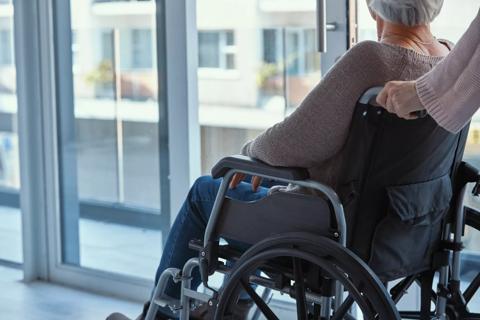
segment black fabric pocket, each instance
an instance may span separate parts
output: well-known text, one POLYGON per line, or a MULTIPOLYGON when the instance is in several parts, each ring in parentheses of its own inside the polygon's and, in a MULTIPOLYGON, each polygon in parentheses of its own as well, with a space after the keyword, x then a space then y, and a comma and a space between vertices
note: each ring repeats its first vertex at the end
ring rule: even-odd
POLYGON ((442 219, 447 211, 452 197, 452 190, 450 177, 446 175, 439 178, 429 181, 406 185, 386 187, 386 193, 389 205, 386 216, 377 226, 373 239, 371 252, 370 265, 383 279, 394 279, 428 269, 431 262, 432 255, 440 239, 442 219))

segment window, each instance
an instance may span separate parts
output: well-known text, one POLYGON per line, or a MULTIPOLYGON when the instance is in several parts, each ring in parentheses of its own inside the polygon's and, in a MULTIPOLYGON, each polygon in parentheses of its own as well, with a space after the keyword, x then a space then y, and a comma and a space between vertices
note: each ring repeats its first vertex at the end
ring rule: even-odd
MULTIPOLYGON (((61 97, 68 96, 73 103, 59 104, 57 109, 60 192, 62 263, 73 266, 150 279, 155 271, 161 254, 162 242, 170 226, 168 170, 165 158, 168 158, 168 149, 164 138, 168 139, 167 127, 159 115, 158 86, 156 62, 155 10, 155 6, 147 6, 152 9, 141 13, 141 17, 114 13, 108 16, 97 14, 90 7, 92 2, 80 0, 70 0, 72 43, 66 43, 68 32, 58 27, 55 46, 64 53, 71 49, 73 63, 79 62, 79 68, 73 74, 73 96, 69 96, 72 73, 61 67, 60 62, 68 68, 68 59, 57 58, 58 67, 57 80, 58 92, 61 97)), ((121 6, 121 3, 111 3, 112 7, 121 6)))
POLYGON ((13 63, 12 54, 12 42, 11 37, 12 31, 10 30, 0 30, 0 65, 10 65, 13 63))
POLYGON ((131 39, 132 57, 131 64, 132 68, 145 69, 152 68, 152 35, 151 30, 145 29, 133 29, 131 32, 131 39))
MULTIPOLYGON (((1 14, 0 21, 0 222, 0 262, 8 261, 8 263, 21 264, 23 261, 22 238, 22 213, 20 207, 20 173, 19 146, 17 116, 16 70, 14 65, 13 30, 13 14, 8 12, 4 12, 0 9, 1 14)), ((10 0, 2 0, 0 5, 11 4, 10 0)))
POLYGON ((79 46, 78 44, 77 31, 73 30, 72 31, 72 63, 74 68, 76 68, 77 67, 79 63, 78 59, 79 55, 78 50, 79 46))
POLYGON ((199 68, 225 69, 229 69, 227 70, 235 69, 235 36, 233 31, 200 31, 198 35, 199 47, 199 68))
POLYGON ((288 1, 279 1, 279 7, 275 1, 244 1, 202 0, 197 3, 197 19, 199 51, 199 78, 198 83, 199 105, 199 119, 201 127, 202 172, 206 174, 220 157, 237 153, 246 141, 255 137, 265 129, 280 121, 298 105, 321 78, 320 65, 320 55, 315 48, 315 1, 302 2, 288 1), (248 12, 248 18, 240 17, 238 12, 248 12), (236 72, 222 72, 232 70, 236 72))
POLYGON ((320 70, 320 58, 316 50, 316 31, 310 28, 306 29, 287 28, 285 29, 262 29, 263 47, 263 62, 266 64, 277 64, 281 61, 285 61, 288 75, 299 75, 317 72, 320 70))

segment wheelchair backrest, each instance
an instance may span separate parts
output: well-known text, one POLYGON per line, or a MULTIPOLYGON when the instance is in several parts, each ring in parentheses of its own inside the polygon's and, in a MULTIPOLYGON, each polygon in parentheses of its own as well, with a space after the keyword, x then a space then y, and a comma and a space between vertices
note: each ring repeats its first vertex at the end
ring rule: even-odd
POLYGON ((463 154, 468 128, 463 129, 459 134, 452 134, 441 127, 429 116, 409 121, 401 119, 364 101, 359 101, 354 112, 348 139, 344 150, 345 154, 342 172, 337 189, 344 204, 347 220, 349 247, 365 260, 383 279, 393 279, 430 269, 433 255, 439 244, 443 221, 449 210, 453 194, 452 181, 463 154))

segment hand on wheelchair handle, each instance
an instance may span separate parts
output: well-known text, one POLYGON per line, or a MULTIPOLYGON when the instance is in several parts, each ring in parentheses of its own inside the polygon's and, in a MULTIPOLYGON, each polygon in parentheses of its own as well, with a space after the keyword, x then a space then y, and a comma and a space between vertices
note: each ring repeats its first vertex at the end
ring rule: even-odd
MULTIPOLYGON (((232 178, 229 185, 230 189, 234 189, 246 178, 246 174, 240 173, 236 173, 232 178)), ((251 183, 253 192, 257 192, 258 188, 261 184, 262 182, 262 178, 257 176, 252 176, 251 183)))
POLYGON ((427 113, 422 104, 417 94, 415 81, 391 81, 386 84, 381 92, 377 95, 376 101, 380 106, 384 108, 389 112, 395 114, 402 119, 412 120, 425 117, 427 113))

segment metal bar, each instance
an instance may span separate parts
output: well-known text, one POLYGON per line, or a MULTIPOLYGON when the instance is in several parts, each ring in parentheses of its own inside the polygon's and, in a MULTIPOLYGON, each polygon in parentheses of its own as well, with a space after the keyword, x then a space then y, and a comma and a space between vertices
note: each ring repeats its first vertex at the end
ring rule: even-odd
MULTIPOLYGON (((455 211, 456 213, 455 228, 454 235, 454 239, 453 239, 455 243, 460 243, 462 237, 464 225, 464 211, 463 200, 468 186, 464 186, 461 191, 458 197, 458 201, 457 206, 455 211)), ((452 280, 456 281, 460 281, 460 251, 454 251, 452 261, 452 280)))
POLYGON ((284 106, 284 117, 288 116, 287 115, 289 105, 288 88, 288 69, 286 41, 287 40, 286 33, 286 28, 282 28, 282 52, 283 68, 282 72, 283 84, 284 106))
POLYGON ((150 301, 150 305, 146 315, 145 320, 151 320, 155 319, 155 317, 158 311, 159 306, 165 306, 161 304, 162 296, 170 279, 178 282, 178 279, 180 279, 180 270, 176 268, 168 268, 162 272, 155 288, 152 296, 150 301))
MULTIPOLYGON (((240 281, 243 288, 264 315, 268 320, 277 320, 279 319, 275 314, 268 306, 265 302, 251 287, 251 286, 242 279, 241 281, 240 281)), ((306 317, 302 317, 304 318, 299 318, 302 319, 306 319, 306 317)))
POLYGON ((113 50, 113 62, 114 95, 116 140, 116 156, 117 160, 116 164, 118 184, 117 185, 117 192, 118 200, 120 203, 124 202, 125 197, 124 190, 124 163, 123 140, 123 122, 120 110, 121 96, 121 82, 120 59, 120 33, 118 29, 114 29, 112 32, 113 50))
POLYGON ((317 51, 323 53, 327 52, 327 37, 326 8, 326 0, 317 0, 316 13, 317 35, 317 51))
POLYGON ((183 295, 192 299, 206 303, 207 302, 212 298, 212 296, 208 294, 199 292, 191 289, 188 289, 184 288, 183 295))
POLYGON ((223 178, 223 179, 216 197, 212 210, 206 229, 204 237, 204 246, 205 248, 212 238, 214 228, 218 220, 225 195, 228 190, 229 183, 235 172, 234 170, 230 170, 223 178))
POLYGON ((467 288, 463 294, 465 300, 467 304, 468 304, 475 294, 479 288, 480 286, 480 273, 477 274, 477 275, 467 288))
POLYGON ((295 295, 297 310, 297 319, 307 319, 307 308, 305 294, 304 276, 301 263, 301 260, 297 258, 293 258, 293 269, 295 285, 295 295))
POLYGON ((355 301, 351 295, 350 294, 344 302, 343 302, 339 308, 336 308, 335 312, 331 320, 340 320, 344 319, 344 318, 349 311, 355 301))
MULTIPOLYGON (((272 296, 273 296, 271 292, 273 291, 269 288, 264 288, 261 298, 267 305, 268 305, 270 301, 272 296)), ((262 312, 261 311, 258 307, 257 307, 254 312, 251 320, 258 320, 260 317, 262 312)))
MULTIPOLYGON (((166 33, 167 29, 166 14, 166 5, 164 0, 155 0, 156 10, 155 18, 156 32, 156 56, 157 70, 158 113, 159 117, 158 122, 158 149, 160 190, 161 194, 160 201, 160 206, 162 213, 158 220, 161 225, 163 246, 166 244, 167 236, 170 229, 171 215, 171 183, 170 178, 174 179, 177 177, 171 177, 176 174, 170 171, 169 123, 168 96, 167 76, 168 78, 167 57, 167 44, 166 33)), ((175 141, 172 145, 177 145, 179 141, 175 141)), ((173 111, 173 113, 177 112, 175 107, 173 111)), ((178 74, 175 70, 172 74, 178 74)), ((174 13, 169 16, 176 16, 174 13)))
POLYGON ((253 171, 245 170, 231 169, 224 177, 215 201, 207 227, 204 239, 204 245, 206 245, 211 238, 213 229, 217 221, 225 193, 228 189, 228 185, 231 178, 235 173, 242 173, 281 182, 288 183, 316 190, 317 191, 324 195, 331 204, 333 208, 336 221, 339 233, 338 238, 341 245, 346 247, 346 221, 343 206, 336 192, 330 187, 314 180, 292 180, 280 178, 263 174, 257 173, 253 171))
MULTIPOLYGON (((446 304, 447 302, 445 297, 438 295, 435 311, 435 316, 440 320, 446 319, 446 304)), ((448 283, 449 271, 449 266, 444 266, 440 268, 440 273, 439 277, 438 286, 442 286, 446 287, 448 283)), ((447 224, 444 229, 442 236, 442 240, 447 241, 450 237, 450 224, 447 224)))
POLYGON ((9 261, 11 260, 1 259, 0 257, 0 266, 22 270, 23 268, 23 264, 19 262, 9 261))
POLYGON ((321 300, 322 300, 321 307, 321 319, 324 320, 329 320, 331 315, 331 297, 322 297, 321 300))
POLYGON ((186 263, 183 268, 182 273, 182 277, 181 290, 182 288, 181 297, 181 308, 179 318, 181 320, 189 320, 190 304, 190 297, 184 293, 188 290, 187 292, 190 292, 191 286, 192 273, 195 268, 199 267, 199 258, 190 258, 186 263))

